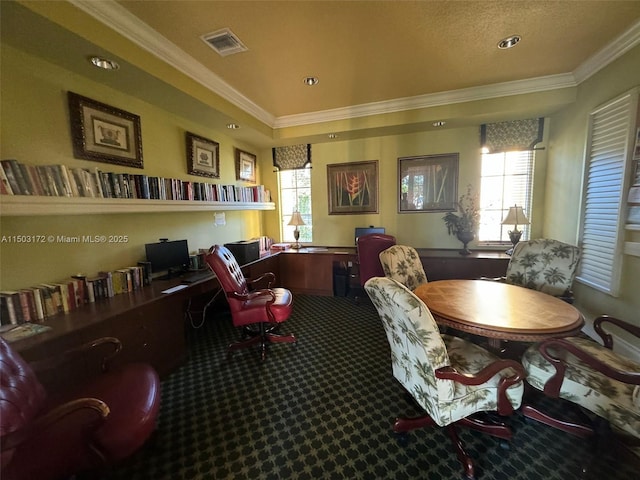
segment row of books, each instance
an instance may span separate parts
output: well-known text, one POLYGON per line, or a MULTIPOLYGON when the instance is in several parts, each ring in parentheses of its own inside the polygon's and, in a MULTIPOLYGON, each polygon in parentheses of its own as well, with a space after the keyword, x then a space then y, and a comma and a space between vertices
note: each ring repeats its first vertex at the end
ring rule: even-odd
POLYGON ((70 167, 63 165, 29 165, 21 163, 14 159, 0 160, 0 193, 8 195, 30 195, 72 197, 148 199, 171 200, 188 200, 230 202, 271 202, 270 193, 263 185, 249 186, 224 185, 201 182, 186 181, 173 178, 157 177, 140 174, 105 172, 96 167, 92 168, 70 167))
POLYGON ((99 272, 96 277, 90 278, 83 275, 75 275, 66 280, 61 282, 42 284, 36 286, 15 291, 0 291, 0 322, 4 325, 8 324, 39 323, 46 319, 62 313, 68 313, 88 303, 93 303, 102 299, 110 298, 116 295, 137 290, 151 283, 151 267, 147 262, 140 262, 140 265, 116 270, 99 272))

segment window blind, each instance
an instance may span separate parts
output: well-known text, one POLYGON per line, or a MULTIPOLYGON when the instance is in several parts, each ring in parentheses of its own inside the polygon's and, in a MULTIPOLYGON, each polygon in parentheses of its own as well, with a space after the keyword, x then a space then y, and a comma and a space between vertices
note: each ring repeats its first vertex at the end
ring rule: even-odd
POLYGON ((586 179, 584 191, 581 236, 582 258, 577 280, 599 290, 616 297, 619 293, 623 239, 623 216, 626 163, 629 155, 637 107, 637 90, 614 100, 592 112, 589 119, 589 134, 588 138, 586 179))

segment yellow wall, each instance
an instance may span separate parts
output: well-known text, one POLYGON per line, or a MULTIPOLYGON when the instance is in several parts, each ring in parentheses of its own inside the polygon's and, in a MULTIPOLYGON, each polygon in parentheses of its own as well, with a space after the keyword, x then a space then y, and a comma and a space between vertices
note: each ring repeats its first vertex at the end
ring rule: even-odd
MULTIPOLYGON (((124 172, 202 181, 208 179, 187 174, 185 130, 219 142, 221 178, 213 183, 236 184, 235 173, 234 146, 253 151, 250 146, 235 143, 222 132, 213 130, 194 119, 180 118, 140 100, 91 81, 2 44, 1 70, 2 94, 0 106, 1 126, 0 158, 13 158, 25 164, 63 164, 73 167, 98 167, 106 171, 124 172), (73 158, 68 116, 67 95, 69 90, 141 116, 144 170, 73 158)), ((30 217, 1 217, 0 233, 6 240, 15 235, 128 235, 128 242, 123 244, 55 244, 27 245, 6 241, 0 245, 0 289, 21 289, 41 282, 57 281, 79 272, 92 275, 99 271, 129 266, 144 258, 144 244, 166 237, 173 240, 186 238, 192 251, 215 244, 251 238, 262 234, 261 212, 237 212, 227 211, 227 226, 217 228, 213 224, 213 212, 208 212, 30 217)))
MULTIPOLYGON (((546 185, 546 206, 544 212, 543 235, 572 243, 577 243, 580 214, 582 180, 584 167, 584 153, 587 136, 588 115, 596 107, 624 93, 632 88, 640 85, 640 47, 637 46, 592 77, 578 86, 577 102, 551 118, 551 134, 549 140, 548 169, 546 185)), ((640 297, 638 293, 638 283, 640 279, 640 258, 624 254, 623 258, 622 287, 619 297, 615 298, 579 283, 575 283, 576 306, 588 317, 605 313, 618 316, 640 326, 640 297)), ((626 231, 626 241, 640 242, 640 236, 638 232, 626 231)))
MULTIPOLYGON (((479 125, 470 127, 401 135, 395 135, 312 145, 312 195, 313 243, 317 245, 344 246, 354 246, 354 227, 382 226, 400 242, 420 248, 458 248, 463 245, 454 237, 449 236, 442 218, 445 212, 398 214, 398 157, 452 153, 459 153, 458 194, 463 193, 469 183, 478 191, 480 172, 480 144, 479 125), (361 161, 378 160, 379 178, 379 214, 337 215, 328 215, 327 164, 361 161)), ((532 215, 532 237, 541 236, 541 222, 535 222, 541 217, 544 200, 544 176, 546 169, 546 150, 539 150, 536 155, 535 200, 532 215)), ((265 215, 266 233, 271 236, 279 237, 279 222, 277 213, 268 211, 265 215)), ((263 169, 263 180, 273 191, 277 191, 277 175, 264 164, 263 169)), ((264 162, 268 154, 265 150, 261 155, 264 162)), ((471 242, 471 249, 477 242, 471 242)))

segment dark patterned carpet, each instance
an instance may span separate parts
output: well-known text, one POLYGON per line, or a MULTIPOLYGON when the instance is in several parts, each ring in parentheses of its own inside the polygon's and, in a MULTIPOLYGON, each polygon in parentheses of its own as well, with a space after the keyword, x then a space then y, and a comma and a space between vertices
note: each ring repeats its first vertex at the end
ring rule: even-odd
MULTIPOLYGON (((238 338, 229 315, 223 311, 209 317, 202 328, 189 330, 189 361, 163 381, 162 404, 157 437, 130 460, 102 476, 102 480, 255 479, 462 479, 462 470, 445 432, 438 429, 427 429, 411 432, 408 445, 402 445, 390 430, 396 416, 417 413, 397 381, 392 377, 388 344, 375 309, 367 302, 357 306, 352 299, 340 297, 318 297, 297 295, 295 299, 294 315, 283 327, 283 331, 295 333, 299 339, 298 346, 284 344, 271 346, 264 363, 255 349, 235 353, 230 362, 226 362, 226 345, 238 338)), ((461 438, 476 463, 477 477, 481 480, 570 480, 580 478, 581 465, 591 454, 585 441, 515 415, 507 420, 516 432, 508 450, 496 439, 478 432, 461 430, 461 438)), ((638 473, 628 461, 607 454, 593 461, 589 478, 615 480, 636 479, 638 473)))

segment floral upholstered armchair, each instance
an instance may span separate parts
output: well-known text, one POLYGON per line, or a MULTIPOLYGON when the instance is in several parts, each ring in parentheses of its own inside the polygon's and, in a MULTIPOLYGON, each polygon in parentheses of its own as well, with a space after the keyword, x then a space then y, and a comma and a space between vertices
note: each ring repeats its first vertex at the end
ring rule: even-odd
MULTIPOLYGON (((612 351, 613 337, 604 330, 603 324, 617 325, 640 339, 640 328, 610 316, 600 316, 594 322, 595 331, 601 336, 604 346, 590 339, 575 337, 548 340, 535 344, 528 348, 521 361, 527 373, 527 382, 547 396, 566 400, 582 407, 607 422, 620 433, 633 439, 629 443, 637 448, 640 443, 640 364, 612 351)), ((583 437, 590 437, 596 433, 592 424, 571 423, 563 419, 556 419, 538 409, 538 407, 527 403, 523 408, 524 415, 569 433, 583 437)))
POLYGON ((471 417, 475 413, 485 411, 496 411, 502 415, 510 415, 522 402, 524 370, 517 361, 500 359, 481 347, 456 337, 440 334, 434 318, 426 305, 402 284, 388 277, 374 277, 367 281, 365 288, 381 318, 391 350, 391 359, 393 375, 412 396, 427 415, 415 418, 397 418, 392 429, 397 433, 404 433, 414 429, 429 426, 446 427, 467 478, 474 479, 474 464, 457 436, 455 425, 467 427, 485 432, 506 440, 511 439, 511 430, 504 424, 493 423, 487 420, 480 421, 471 417))
POLYGON ((412 291, 420 285, 428 281, 418 253, 413 247, 402 245, 395 245, 380 252, 379 256, 385 275, 401 283, 412 291))
POLYGON ((552 239, 537 239, 528 241, 519 242, 515 247, 507 268, 505 279, 506 283, 517 285, 536 290, 555 296, 572 303, 573 299, 571 291, 572 286, 580 259, 580 248, 552 239))

